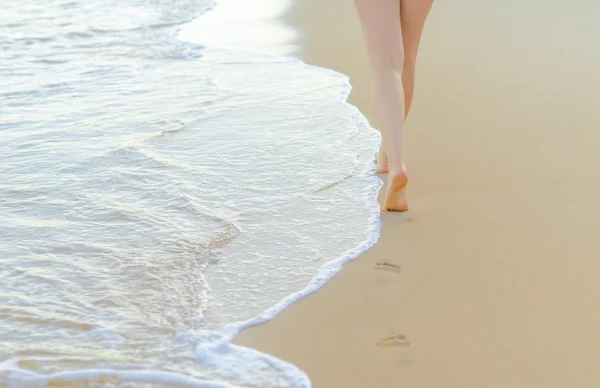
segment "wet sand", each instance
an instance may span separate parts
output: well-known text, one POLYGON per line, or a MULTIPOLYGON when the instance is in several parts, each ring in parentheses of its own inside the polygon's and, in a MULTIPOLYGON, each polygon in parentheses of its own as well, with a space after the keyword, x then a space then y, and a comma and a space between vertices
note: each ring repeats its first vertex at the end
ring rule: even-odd
MULTIPOLYGON (((419 57, 415 101, 406 126, 409 213, 383 213, 380 241, 371 249, 353 261, 319 291, 292 306, 270 322, 243 331, 234 342, 256 348, 298 365, 311 377, 314 387, 593 387, 600 384, 600 315, 597 311, 600 301, 600 77, 599 2, 555 3, 538 0, 493 2, 463 1, 435 3, 427 23, 419 57)), ((349 100, 374 121, 364 47, 351 0, 300 0, 285 19, 304 34, 298 56, 309 63, 330 68, 350 75, 354 90, 349 100)))

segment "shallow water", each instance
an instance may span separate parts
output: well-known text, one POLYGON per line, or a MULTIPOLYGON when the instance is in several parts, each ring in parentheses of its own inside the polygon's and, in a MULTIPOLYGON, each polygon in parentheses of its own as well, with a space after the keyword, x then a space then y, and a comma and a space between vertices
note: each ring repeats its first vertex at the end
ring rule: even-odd
POLYGON ((209 4, 202 1, 8 1, 0 17, 0 204, 0 386, 35 386, 53 382, 88 383, 99 386, 197 386, 204 380, 240 386, 303 386, 307 377, 293 366, 251 350, 231 346, 226 342, 241 325, 269 318, 291 301, 321 284, 345 261, 374 241, 377 231, 374 197, 378 184, 370 161, 378 139, 359 114, 344 103, 348 87, 345 77, 286 59, 176 40, 178 26, 201 14, 209 4))

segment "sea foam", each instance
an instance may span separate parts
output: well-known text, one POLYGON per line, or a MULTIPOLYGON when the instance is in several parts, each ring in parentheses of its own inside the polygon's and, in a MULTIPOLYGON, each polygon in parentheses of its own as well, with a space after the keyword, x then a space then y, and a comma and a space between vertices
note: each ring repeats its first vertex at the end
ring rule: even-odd
POLYGON ((0 18, 0 28, 13 28, 13 37, 1 42, 12 50, 0 69, 10 74, 0 94, 5 142, 0 145, 0 163, 12 167, 1 172, 0 194, 7 206, 0 208, 1 302, 6 307, 0 329, 5 346, 0 352, 0 383, 28 387, 63 382, 97 385, 253 387, 310 387, 309 377, 295 366, 271 356, 229 343, 238 331, 270 319, 293 302, 317 290, 346 263, 373 245, 379 234, 379 211, 375 196, 382 182, 374 175, 373 153, 380 139, 357 109, 346 102, 350 87, 347 76, 290 58, 296 33, 269 18, 283 10, 280 3, 263 16, 246 12, 238 0, 223 1, 210 12, 186 25, 190 15, 201 13, 212 4, 193 0, 163 5, 115 1, 113 18, 105 18, 106 3, 57 1, 56 8, 25 8, 16 0, 5 10, 11 22, 0 18), (264 29, 277 30, 278 42, 269 42, 264 29), (35 33, 27 26, 42 14, 35 33), (57 31, 52 19, 62 20, 64 31, 57 31))

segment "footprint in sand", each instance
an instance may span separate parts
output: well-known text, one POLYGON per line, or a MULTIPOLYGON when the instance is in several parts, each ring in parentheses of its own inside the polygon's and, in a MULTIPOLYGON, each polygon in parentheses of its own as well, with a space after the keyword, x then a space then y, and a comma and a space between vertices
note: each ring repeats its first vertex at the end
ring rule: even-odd
POLYGON ((378 346, 389 348, 407 347, 410 346, 410 342, 405 335, 392 332, 392 333, 388 335, 381 340, 376 343, 377 347, 378 346))
POLYGON ((377 270, 382 270, 389 271, 394 273, 398 273, 402 271, 400 266, 390 262, 386 261, 379 261, 374 264, 374 268, 377 270))
POLYGON ((390 286, 396 282, 397 278, 394 276, 390 276, 390 274, 397 274, 401 272, 401 267, 393 263, 383 260, 375 262, 373 266, 374 272, 374 282, 379 286, 383 286, 385 287, 390 286))

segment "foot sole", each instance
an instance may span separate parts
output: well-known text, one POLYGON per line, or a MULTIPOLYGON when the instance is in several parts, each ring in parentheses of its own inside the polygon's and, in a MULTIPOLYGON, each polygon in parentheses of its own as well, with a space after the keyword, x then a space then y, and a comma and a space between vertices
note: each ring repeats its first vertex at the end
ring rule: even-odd
POLYGON ((388 179, 388 186, 384 209, 387 211, 394 211, 403 212, 408 210, 408 206, 407 201, 405 195, 405 188, 408 182, 408 178, 405 172, 398 174, 390 175, 388 179))

